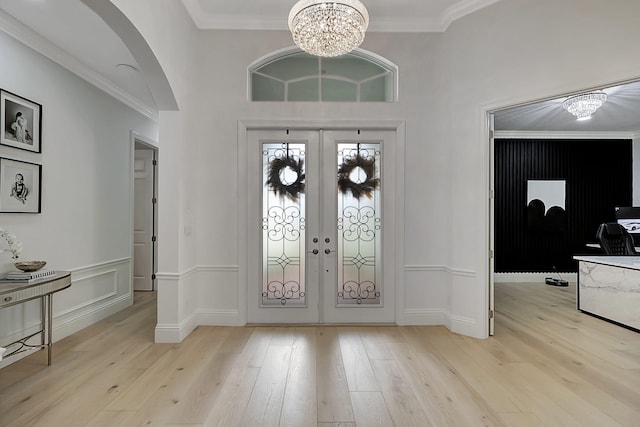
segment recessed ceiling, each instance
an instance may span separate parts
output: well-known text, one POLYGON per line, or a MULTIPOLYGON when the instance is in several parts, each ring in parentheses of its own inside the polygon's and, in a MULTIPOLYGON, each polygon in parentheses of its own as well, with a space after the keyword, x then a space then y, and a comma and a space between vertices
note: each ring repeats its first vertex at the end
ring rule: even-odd
MULTIPOLYGON (((157 108, 142 74, 136 71, 138 65, 119 37, 91 10, 79 0, 0 0, 0 29, 19 39, 30 47, 57 62, 146 115, 157 118, 157 108), (132 67, 117 66, 124 63, 132 67)), ((452 21, 498 1, 489 0, 364 0, 372 17, 369 31, 397 31, 401 32, 444 31, 452 21)), ((278 0, 260 1, 238 0, 182 0, 197 27, 204 29, 271 29, 286 30, 288 11, 297 0, 278 0)))
POLYGON ((640 81, 602 89, 607 95, 607 101, 593 114, 591 120, 579 121, 572 115, 563 109, 562 104, 567 97, 563 97, 522 106, 505 109, 495 113, 495 129, 506 131, 549 132, 616 132, 639 133, 640 129, 640 81))
MULTIPOLYGON (((494 3, 500 0, 362 0, 368 10, 370 17, 369 32, 444 32, 454 20, 494 3)), ((182 0, 198 29, 241 29, 288 30, 287 18, 289 11, 298 0, 271 0, 265 1, 235 0, 231 1, 213 0, 182 0)))
POLYGON ((136 71, 139 67, 135 60, 120 38, 91 10, 79 0, 57 0, 53 1, 33 0, 0 0, 0 28, 42 54, 57 62, 146 115, 157 116, 155 103, 142 74, 136 71), (129 66, 117 66, 125 63, 129 66))
MULTIPOLYGON (((117 35, 91 10, 79 0, 0 0, 0 28, 46 56, 66 67, 149 117, 157 116, 157 108, 141 73, 132 68, 139 66, 117 35)), ((495 129, 505 131, 555 132, 640 132, 640 82, 604 89, 609 98, 603 107, 594 114, 591 120, 578 122, 560 106, 565 97, 502 110, 495 113, 495 129)), ((452 21, 500 0, 363 0, 371 15, 370 31, 424 32, 445 31, 452 21)), ((288 11, 297 0, 278 0, 260 1, 238 0, 183 0, 186 9, 199 28, 242 29, 273 29, 286 30, 288 11)))

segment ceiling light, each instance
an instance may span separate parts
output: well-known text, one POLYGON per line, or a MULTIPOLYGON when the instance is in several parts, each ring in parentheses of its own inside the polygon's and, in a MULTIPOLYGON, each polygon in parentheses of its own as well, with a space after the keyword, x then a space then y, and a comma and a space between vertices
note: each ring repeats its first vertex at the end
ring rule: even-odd
POLYGON ((364 5, 358 0, 341 0, 337 1, 321 0, 300 0, 292 8, 289 14, 288 22, 295 44, 303 50, 313 55, 327 57, 334 57, 348 53, 360 45, 364 39, 369 22, 368 12, 364 5))
POLYGON ((563 102, 563 108, 578 118, 576 120, 585 120, 590 119, 592 114, 600 107, 602 106, 607 99, 606 93, 602 92, 591 92, 570 97, 563 102))

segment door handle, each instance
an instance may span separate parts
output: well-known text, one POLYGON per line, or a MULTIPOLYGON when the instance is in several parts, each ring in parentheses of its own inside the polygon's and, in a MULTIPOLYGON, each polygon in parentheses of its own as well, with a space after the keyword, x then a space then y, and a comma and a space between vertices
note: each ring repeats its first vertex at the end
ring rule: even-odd
POLYGON ((313 254, 316 255, 319 253, 318 249, 313 249, 312 251, 308 251, 308 252, 313 254))
POLYGON ((324 250, 325 255, 326 254, 330 254, 332 252, 336 252, 334 251, 333 251, 327 248, 327 249, 324 250))

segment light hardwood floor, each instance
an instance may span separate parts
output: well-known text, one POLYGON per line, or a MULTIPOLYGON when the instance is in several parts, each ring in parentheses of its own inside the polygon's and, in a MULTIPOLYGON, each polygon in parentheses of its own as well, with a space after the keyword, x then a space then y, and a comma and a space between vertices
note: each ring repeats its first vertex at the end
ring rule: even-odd
POLYGON ((146 294, 138 295, 136 305, 55 344, 53 365, 47 368, 44 350, 0 370, 0 426, 7 426, 263 426, 371 427, 376 426, 640 426, 640 334, 575 311, 575 286, 560 288, 537 284, 496 284, 497 335, 484 341, 452 334, 444 327, 341 326, 263 327, 199 327, 180 344, 154 344, 155 299, 146 294))

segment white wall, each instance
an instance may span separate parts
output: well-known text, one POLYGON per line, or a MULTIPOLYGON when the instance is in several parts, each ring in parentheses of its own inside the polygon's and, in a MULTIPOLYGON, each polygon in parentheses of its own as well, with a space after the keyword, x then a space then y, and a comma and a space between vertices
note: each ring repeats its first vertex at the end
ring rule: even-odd
MULTIPOLYGON (((88 83, 0 31, 0 57, 3 65, 0 69, 0 87, 43 105, 42 114, 42 154, 0 146, 0 156, 42 164, 42 214, 14 214, 0 213, 0 225, 15 234, 25 247, 20 259, 26 260, 45 259, 51 268, 72 271, 73 287, 54 295, 54 341, 59 339, 131 304, 132 300, 131 263, 131 155, 130 132, 134 131, 151 139, 157 139, 157 124, 141 115, 88 83)), ((39 322, 39 306, 37 301, 0 310, 0 345, 5 345, 33 330, 39 322)), ((13 269, 10 256, 4 253, 0 255, 0 273, 13 269)))
POLYGON ((451 78, 452 110, 439 112, 441 118, 456 118, 449 137, 444 141, 456 154, 457 162, 450 170, 454 197, 451 207, 453 224, 466 224, 464 228, 452 227, 451 264, 476 272, 475 279, 455 281, 451 290, 451 312, 482 321, 486 318, 486 302, 488 197, 488 151, 482 114, 484 109, 506 106, 639 77, 640 73, 640 57, 633 55, 640 31, 635 18, 640 14, 640 3, 630 0, 615 0, 607 3, 595 0, 514 0, 498 3, 455 22, 446 34, 451 66, 446 69, 451 78), (595 54, 599 60, 594 65, 591 60, 595 54))
POLYGON ((363 46, 400 64, 401 100, 395 104, 293 104, 253 103, 246 101, 247 66, 256 59, 270 52, 292 44, 288 32, 198 31, 184 27, 184 12, 177 9, 176 2, 114 1, 143 34, 165 70, 178 100, 180 112, 160 113, 160 182, 159 299, 156 341, 179 341, 198 324, 244 324, 246 301, 239 296, 247 285, 239 268, 241 262, 237 237, 246 224, 240 222, 239 197, 249 196, 238 192, 238 163, 246 160, 238 158, 238 120, 408 120, 407 137, 417 142, 406 156, 421 174, 409 183, 411 215, 420 232, 411 234, 411 287, 420 295, 419 304, 411 306, 412 322, 433 321, 434 313, 438 323, 442 323, 446 291, 444 253, 439 245, 425 244, 424 239, 438 241, 445 239, 449 215, 446 208, 450 196, 446 182, 448 149, 440 143, 444 127, 440 122, 428 128, 417 126, 431 113, 430 109, 447 104, 447 94, 432 95, 447 77, 435 73, 437 54, 413 55, 421 51, 438 52, 441 35, 369 35, 363 46), (440 185, 424 185, 425 181, 437 181, 440 185), (407 50, 397 50, 398 45, 408 45, 407 50), (434 102, 424 105, 425 98, 434 102))
POLYGON ((245 301, 237 297, 244 284, 236 240, 242 227, 239 200, 237 167, 238 120, 401 120, 406 122, 405 209, 405 235, 398 238, 404 245, 404 309, 397 315, 399 322, 444 324, 454 331, 477 337, 487 337, 488 228, 488 156, 486 114, 489 110, 640 77, 640 57, 634 54, 640 33, 635 17, 640 16, 640 3, 633 0, 514 0, 499 2, 455 22, 445 34, 368 34, 362 47, 394 61, 400 68, 400 95, 398 104, 249 103, 246 99, 246 67, 258 57, 292 44, 286 31, 199 31, 185 28, 184 15, 169 1, 117 2, 146 37, 176 88, 181 112, 160 117, 161 143, 182 144, 172 152, 180 165, 172 179, 180 181, 179 194, 171 194, 177 218, 166 233, 178 233, 178 261, 167 259, 167 294, 160 290, 159 318, 172 311, 162 326, 167 340, 179 340, 198 323, 242 323, 245 301), (190 51, 186 58, 176 52, 181 47, 190 51), (171 25, 172 14, 178 14, 177 25, 171 25), (166 134, 176 141, 165 141, 166 134))
POLYGON ((159 153, 158 236, 158 324, 156 328, 156 340, 160 342, 179 341, 196 326, 193 317, 198 305, 197 293, 192 272, 196 265, 195 206, 193 200, 203 196, 193 191, 197 172, 191 163, 198 146, 205 142, 209 136, 195 132, 194 120, 210 120, 201 116, 204 112, 193 112, 200 88, 194 81, 195 69, 200 58, 194 54, 195 39, 197 32, 181 3, 174 0, 133 1, 127 0, 113 0, 114 4, 128 17, 144 37, 162 66, 177 101, 179 111, 161 111, 159 117, 159 142, 162 148, 159 153))
POLYGON ((238 133, 238 121, 247 122, 256 121, 289 123, 293 126, 302 121, 321 122, 377 122, 394 120, 406 123, 407 163, 399 173, 406 173, 407 221, 411 223, 406 239, 399 242, 407 248, 407 272, 401 264, 402 278, 406 283, 407 298, 396 318, 399 322, 420 323, 430 322, 443 323, 446 298, 446 251, 434 243, 446 240, 449 214, 446 209, 450 197, 446 180, 441 179, 448 174, 448 148, 440 143, 444 127, 442 123, 422 125, 439 105, 446 104, 446 97, 435 90, 444 78, 436 72, 439 35, 409 34, 369 34, 361 48, 373 51, 399 65, 400 93, 398 103, 299 103, 249 102, 247 94, 247 67, 255 60, 273 51, 292 45, 290 33, 281 31, 207 31, 201 34, 198 46, 201 60, 196 79, 200 89, 194 113, 201 112, 193 121, 197 133, 207 136, 193 158, 193 165, 198 172, 197 192, 205 196, 198 200, 197 218, 198 254, 201 293, 208 297, 199 299, 201 318, 211 323, 227 321, 232 324, 242 324, 246 319, 243 315, 246 304, 241 291, 248 286, 243 280, 241 244, 238 240, 239 230, 250 226, 243 222, 242 198, 257 196, 244 193, 237 183, 245 171, 237 166, 247 162, 245 158, 237 156, 245 142, 238 133), (430 52, 418 56, 413 52, 430 52))

